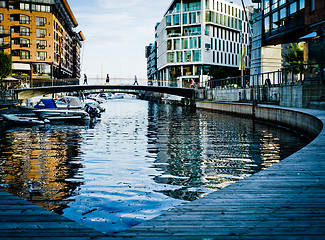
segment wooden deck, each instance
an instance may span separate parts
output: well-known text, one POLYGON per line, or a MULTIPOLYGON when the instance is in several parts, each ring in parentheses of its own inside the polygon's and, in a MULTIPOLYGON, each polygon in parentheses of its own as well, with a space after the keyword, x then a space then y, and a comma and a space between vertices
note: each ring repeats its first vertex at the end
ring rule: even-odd
MULTIPOLYGON (((311 144, 275 165, 269 168, 196 201, 185 204, 169 211, 164 214, 119 234, 115 239, 148 239, 152 240, 159 239, 202 239, 206 240, 219 239, 319 239, 325 239, 325 133, 324 128, 321 133, 311 144)), ((316 116, 325 123, 325 111, 316 111, 310 110, 306 111, 316 116)))
POLYGON ((4 191, 0 190, 0 239, 3 240, 55 240, 91 240, 98 240, 107 239, 107 237, 102 233, 93 229, 80 225, 73 221, 59 215, 51 212, 38 206, 13 195, 4 191))
MULTIPOLYGON (((325 130, 323 129, 319 136, 309 145, 277 164, 269 168, 196 201, 190 202, 134 227, 113 237, 108 237, 101 233, 81 225, 0 190, 0 239, 11 240, 16 239, 20 240, 43 239, 77 240, 90 239, 147 239, 151 240, 166 239, 200 239, 204 240, 229 239, 325 239, 325 130)), ((308 111, 319 118, 325 123, 325 111, 308 111)))

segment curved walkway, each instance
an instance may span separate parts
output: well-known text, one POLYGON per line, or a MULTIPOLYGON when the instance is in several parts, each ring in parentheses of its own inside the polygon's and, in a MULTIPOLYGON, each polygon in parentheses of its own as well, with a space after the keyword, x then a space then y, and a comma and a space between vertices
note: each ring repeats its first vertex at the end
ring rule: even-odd
MULTIPOLYGON (((167 212, 153 219, 136 226, 114 237, 109 237, 104 234, 76 223, 68 219, 53 213, 10 194, 0 190, 0 239, 12 240, 17 239, 21 240, 40 239, 48 240, 55 239, 65 240, 114 239, 203 239, 207 240, 220 239, 325 239, 325 130, 317 119, 310 122, 305 122, 306 127, 313 124, 321 131, 317 138, 304 148, 269 168, 231 185, 223 189, 210 194, 203 198, 183 205, 167 212)), ((325 125, 325 111, 303 109, 290 109, 294 111, 301 111, 319 118, 325 125)), ((284 114, 279 111, 279 115, 284 114)), ((299 122, 303 122, 300 118, 299 122)))
MULTIPOLYGON (((325 131, 323 127, 317 138, 304 148, 278 163, 266 169, 196 201, 188 203, 167 212, 155 218, 119 234, 116 239, 195 239, 203 239, 207 240, 220 239, 325 239, 325 131)), ((315 116, 325 124, 325 111, 302 109, 290 109, 315 116)))

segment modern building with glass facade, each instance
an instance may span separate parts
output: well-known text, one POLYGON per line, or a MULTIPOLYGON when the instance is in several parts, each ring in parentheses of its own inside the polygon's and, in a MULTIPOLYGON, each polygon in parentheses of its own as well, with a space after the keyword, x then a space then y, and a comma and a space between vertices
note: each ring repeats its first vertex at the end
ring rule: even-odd
POLYGON ((299 42, 304 45, 305 54, 304 59, 306 64, 324 63, 325 59, 325 1, 323 0, 255 0, 255 2, 260 3, 261 9, 254 16, 254 35, 252 41, 252 73, 256 74, 274 71, 278 71, 283 66, 282 53, 284 44, 299 42))
POLYGON ((57 79, 70 78, 80 78, 80 51, 84 37, 81 31, 78 33, 73 30, 78 24, 66 0, 6 0, 0 2, 0 49, 12 56, 13 62, 13 77, 21 80, 28 85, 36 86, 53 84, 57 79))
MULTIPOLYGON (((173 0, 170 5, 162 20, 156 27, 157 59, 158 79, 168 83, 172 83, 183 86, 188 84, 193 80, 198 83, 202 84, 208 76, 218 78, 218 70, 220 73, 220 67, 229 76, 240 74, 239 68, 242 62, 240 57, 243 47, 245 51, 244 63, 249 63, 249 54, 250 38, 248 22, 243 7, 227 1, 221 0, 173 0)), ((251 11, 247 11, 249 16, 251 11)), ((245 68, 249 68, 248 64, 245 68)))

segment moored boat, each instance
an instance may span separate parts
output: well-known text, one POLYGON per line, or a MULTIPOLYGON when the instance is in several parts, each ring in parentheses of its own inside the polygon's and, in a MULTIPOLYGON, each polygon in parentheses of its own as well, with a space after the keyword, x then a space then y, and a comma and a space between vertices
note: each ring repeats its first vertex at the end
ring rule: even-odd
POLYGON ((2 114, 3 120, 10 124, 15 125, 20 125, 18 126, 26 125, 30 125, 28 126, 35 125, 43 125, 49 123, 50 123, 50 121, 44 117, 39 117, 39 118, 17 114, 2 114))

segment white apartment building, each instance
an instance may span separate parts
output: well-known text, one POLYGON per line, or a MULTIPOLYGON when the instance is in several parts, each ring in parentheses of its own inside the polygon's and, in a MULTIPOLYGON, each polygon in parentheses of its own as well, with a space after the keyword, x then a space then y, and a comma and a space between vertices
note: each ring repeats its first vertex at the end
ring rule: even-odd
POLYGON ((218 78, 217 74, 221 67, 229 76, 240 75, 239 66, 241 62, 241 49, 245 46, 245 56, 246 68, 248 68, 250 39, 248 23, 246 19, 243 7, 231 2, 223 0, 174 0, 170 5, 162 20, 156 28, 157 56, 158 79, 173 85, 181 87, 187 85, 193 80, 197 83, 203 84, 208 77, 218 78))

